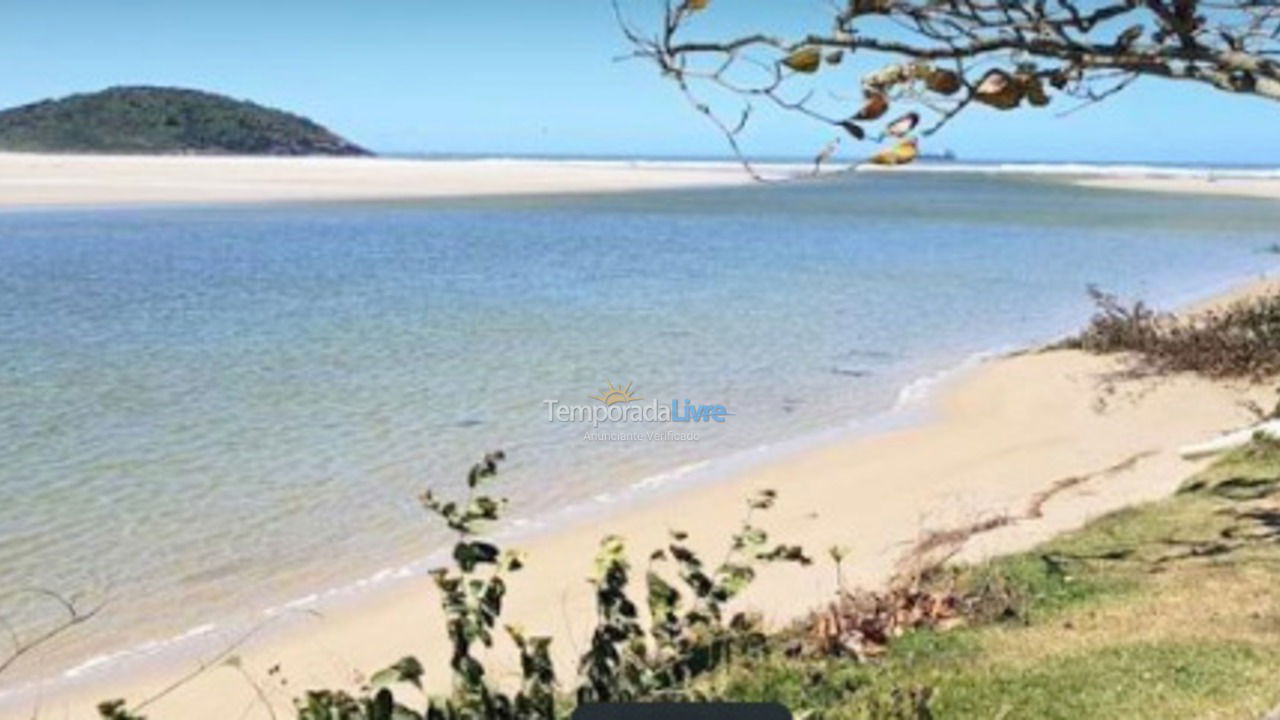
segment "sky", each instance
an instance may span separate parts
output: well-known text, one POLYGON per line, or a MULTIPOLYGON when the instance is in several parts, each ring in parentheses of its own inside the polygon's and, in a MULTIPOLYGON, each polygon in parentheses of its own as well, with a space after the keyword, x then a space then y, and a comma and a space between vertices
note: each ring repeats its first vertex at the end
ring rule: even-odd
MULTIPOLYGON (((380 152, 506 155, 719 156, 728 153, 722 136, 686 104, 672 84, 643 61, 616 61, 628 49, 606 0, 131 0, 0 0, 0 107, 124 84, 176 85, 218 92, 307 115, 353 141, 380 152)), ((1060 118, 1063 102, 1046 110, 1003 113, 983 107, 968 113, 925 143, 926 151, 954 150, 962 159, 1280 164, 1280 103, 1227 94, 1187 84, 1146 79, 1109 101, 1060 118)), ((739 29, 823 30, 828 0, 714 0, 692 30, 711 36, 739 29)), ((832 134, 799 117, 762 115, 744 144, 757 155, 810 157, 832 134)), ((652 0, 619 0, 638 24, 655 17, 652 0)), ((873 151, 871 145, 845 143, 846 158, 873 151)))

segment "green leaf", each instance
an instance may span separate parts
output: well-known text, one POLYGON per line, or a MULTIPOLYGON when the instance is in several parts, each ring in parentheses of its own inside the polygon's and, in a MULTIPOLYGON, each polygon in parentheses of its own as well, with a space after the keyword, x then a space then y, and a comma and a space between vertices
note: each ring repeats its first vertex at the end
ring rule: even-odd
POLYGON ((377 689, 393 683, 402 682, 409 683, 422 690, 422 678, 424 674, 424 669, 420 662, 413 656, 406 656, 390 666, 374 674, 370 680, 371 685, 377 689))
POLYGON ((802 547, 798 545, 787 545, 781 544, 766 552, 757 555, 758 559, 771 562, 794 562, 804 566, 812 565, 812 560, 805 553, 802 547))
POLYGON ((648 588, 648 602, 651 615, 655 621, 662 621, 675 611, 680 600, 679 591, 655 573, 649 572, 646 577, 648 588))
POLYGON ((391 693, 388 689, 384 688, 376 693, 369 709, 370 720, 392 720, 392 715, 395 703, 391 693))
POLYGON ((423 716, 398 703, 392 708, 391 720, 423 720, 423 716))
POLYGON ((771 509, 777 497, 776 491, 770 489, 766 489, 759 492, 755 497, 748 501, 748 504, 751 509, 762 510, 766 510, 771 509))
POLYGON ((721 568, 720 595, 720 600, 726 600, 737 595, 749 585, 755 579, 755 571, 750 567, 745 565, 727 564, 721 568))
POLYGON ((453 556, 460 569, 466 572, 471 572, 478 564, 494 564, 500 556, 500 551, 497 547, 490 543, 479 541, 471 542, 462 542, 455 545, 453 556))
POLYGON ((512 572, 516 572, 524 568, 526 555, 518 550, 508 550, 503 555, 503 560, 501 564, 504 570, 512 572))
POLYGON ((128 711, 124 700, 113 700, 103 702, 98 704, 97 709, 100 717, 104 720, 146 720, 142 716, 134 715, 128 711))
POLYGON ((470 507, 467 510, 467 518, 470 520, 496 520, 502 504, 497 500, 488 496, 481 496, 472 500, 470 507))
POLYGON ((739 536, 745 545, 761 545, 768 541, 767 533, 763 530, 752 526, 747 526, 739 536))

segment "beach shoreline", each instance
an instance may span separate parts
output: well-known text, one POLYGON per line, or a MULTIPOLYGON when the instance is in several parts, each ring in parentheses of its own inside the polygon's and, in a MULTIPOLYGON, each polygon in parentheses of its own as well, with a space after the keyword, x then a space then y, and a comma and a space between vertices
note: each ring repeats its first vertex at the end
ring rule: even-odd
MULTIPOLYGON (((519 195, 592 194, 750 184, 750 177, 735 163, 648 163, 517 160, 448 160, 389 158, 86 155, 0 153, 0 209, 19 210, 183 205, 217 205, 326 202, 384 202, 519 195)), ((798 171, 792 166, 773 166, 772 171, 782 177, 798 171)))
MULTIPOLYGON (((565 194, 592 194, 750 185, 754 182, 739 163, 732 161, 537 159, 492 158, 455 159, 308 157, 85 155, 0 152, 0 210, 23 210, 152 206, 335 202, 393 202, 565 194)), ((1050 178, 1094 189, 1221 195, 1280 200, 1280 170, 1166 168, 1154 166, 1029 163, 937 163, 897 168, 832 164, 823 173, 975 173, 1050 178)), ((783 180, 811 176, 812 166, 801 163, 761 163, 756 166, 768 179, 783 180)))
POLYGON ((1280 199, 1280 179, 1225 177, 1220 178, 1207 175, 1181 177, 1171 176, 1093 177, 1077 180, 1079 186, 1097 189, 1182 194, 1227 196, 1276 200, 1280 199))
MULTIPOLYGON (((1179 459, 1176 447, 1242 425, 1250 419, 1240 402, 1270 398, 1270 389, 1179 378, 1157 383, 1122 384, 1108 394, 1099 380, 1117 361, 1068 352, 1014 354, 959 371, 931 395, 928 416, 912 425, 838 439, 771 458, 717 482, 679 488, 516 543, 529 554, 529 569, 512 579, 506 620, 555 637, 559 667, 572 668, 572 657, 583 644, 592 613, 586 578, 599 538, 612 533, 628 538, 634 559, 661 545, 669 528, 696 530, 693 545, 716 556, 735 528, 740 514, 727 511, 766 487, 780 492, 779 506, 765 522, 777 541, 802 543, 818 561, 816 568, 768 570, 743 601, 778 626, 818 605, 836 589, 825 549, 839 545, 854 549, 845 565, 848 582, 876 586, 894 572, 906 549, 925 533, 1016 510, 1062 477, 1089 476, 1139 457, 1132 470, 1058 494, 1035 522, 1020 522, 973 539, 961 555, 968 560, 1022 549, 1107 511, 1169 494, 1184 477, 1204 464, 1179 459)), ((22 693, 0 703, 3 716, 30 717, 33 699, 45 713, 87 717, 96 701, 119 696, 135 701, 153 695, 189 669, 214 660, 214 668, 148 709, 153 717, 220 718, 254 704, 256 691, 238 674, 217 671, 218 659, 231 652, 260 680, 276 665, 291 684, 273 690, 277 710, 287 708, 289 697, 309 687, 352 687, 363 676, 407 654, 418 654, 427 665, 430 686, 442 690, 449 674, 441 656, 429 649, 443 647, 440 616, 428 578, 415 576, 313 614, 300 607, 244 640, 214 635, 206 651, 183 662, 146 663, 22 693)), ((1225 300, 1278 288, 1275 280, 1261 278, 1216 296, 1225 300)), ((492 663, 501 678, 517 672, 508 648, 499 646, 492 663)))
MULTIPOLYGON (((986 382, 998 387, 995 395, 1019 394, 1019 383, 990 377, 1025 374, 1056 389, 1035 401, 1044 406, 1069 406, 1087 391, 1078 383, 1060 388, 1061 377, 1097 376, 1105 360, 1074 358, 1041 366, 1029 355, 986 361, 950 371, 904 421, 839 429, 794 441, 736 464, 716 462, 713 474, 699 467, 663 489, 569 518, 567 526, 502 537, 562 566, 546 572, 536 567, 515 582, 529 585, 527 601, 514 589, 512 615, 529 629, 571 640, 559 645, 561 669, 573 667, 570 649, 583 643, 583 619, 590 616, 584 581, 597 540, 614 529, 642 540, 639 551, 661 544, 664 529, 682 521, 684 512, 668 513, 668 504, 696 502, 686 526, 709 529, 699 541, 712 553, 735 529, 734 515, 724 511, 767 483, 784 494, 781 510, 794 507, 776 530, 778 540, 792 542, 791 532, 809 538, 809 552, 822 559, 826 542, 874 548, 851 558, 854 579, 874 586, 892 572, 894 559, 922 533, 1014 508, 1032 488, 1019 484, 1010 468, 991 463, 1001 455, 1022 452, 1010 439, 989 449, 989 455, 959 460, 948 430, 980 423, 990 409, 977 400, 956 403, 986 382), (827 505, 851 503, 855 519, 877 498, 839 485, 840 468, 879 468, 909 485, 919 476, 952 473, 959 464, 968 479, 988 469, 996 475, 985 495, 956 504, 968 491, 962 482, 912 489, 921 514, 913 519, 899 502, 894 517, 850 533, 820 518, 827 505), (929 448, 944 448, 952 460, 922 466, 912 457, 929 448), (805 475, 795 501, 786 487, 796 475, 805 475), (560 597, 547 594, 556 582, 572 590, 560 597), (881 445, 894 448, 887 460, 878 457, 881 445), (543 611, 561 602, 554 619, 543 611)), ((0 194, 0 207, 15 210, 148 205, 371 201, 669 189, 747 184, 751 181, 733 163, 503 160, 420 160, 382 159, 87 156, 0 156, 0 188, 22 185, 25 175, 4 173, 35 158, 53 180, 44 186, 27 176, 28 205, 18 195, 0 194), (177 189, 157 183, 157 172, 185 175, 177 189), (352 185, 336 175, 354 169, 368 176, 352 185), (241 186, 245 172, 258 173, 265 184, 241 186), (403 194, 406 177, 424 181, 414 194, 403 194), (82 172, 91 182, 66 182, 82 172)), ((107 697, 146 698, 173 679, 175 666, 195 666, 229 649, 262 672, 275 656, 293 682, 290 692, 312 686, 349 687, 359 672, 371 672, 412 651, 425 656, 443 640, 423 561, 408 569, 395 567, 359 583, 361 592, 304 597, 282 606, 262 627, 201 625, 173 639, 91 659, 74 669, 76 676, 23 687, 8 696, 0 687, 0 717, 30 717, 31 699, 40 698, 42 707, 91 714, 93 703, 107 697), (373 641, 362 632, 373 626, 373 641)), ((970 544, 965 558, 1014 551, 1110 508, 1151 497, 1160 487, 1154 477, 1091 504, 1082 500, 1057 514, 990 533, 970 544)), ((1280 180, 1251 178, 1215 181, 1184 174, 1155 177, 1140 174, 1085 178, 1064 172, 1052 180, 1100 189, 1200 193, 1213 184, 1233 195, 1280 198, 1280 180)), ((831 578, 814 580, 822 569, 801 576, 786 572, 783 585, 766 579, 748 600, 770 609, 773 622, 784 622, 831 596, 831 578), (810 588, 803 596, 777 593, 786 586, 810 588)), ((200 716, 211 697, 239 697, 249 688, 240 677, 212 678, 211 672, 161 706, 156 717, 220 717, 220 711, 200 716)), ((1059 457, 1041 462, 1033 456, 1020 459, 1022 471, 1093 473, 1106 466, 1087 467, 1059 457)), ((1271 280, 1203 290, 1221 302, 1271 287, 1271 280)), ((1051 430, 1037 416, 994 431, 1025 435, 1028 421, 1038 428, 1037 444, 1051 430)), ((1215 406, 1223 418, 1241 416, 1236 403, 1253 391, 1230 389, 1233 402, 1215 406)), ((447 669, 436 662, 429 675, 437 690, 447 678, 447 669)), ((510 653, 502 652, 495 666, 514 674, 510 653)), ((1072 426, 1057 429, 1059 439, 1091 429, 1072 426)), ((1157 454, 1160 468, 1184 467, 1157 454)), ((1189 469, 1159 476, 1177 482, 1189 469)), ((1127 460, 1117 452, 1097 462, 1127 460)), ((1211 392, 1192 383, 1185 393, 1211 392)), ((1211 428, 1204 423, 1193 428, 1201 436, 1211 428)), ((284 693, 278 709, 289 707, 284 693)))

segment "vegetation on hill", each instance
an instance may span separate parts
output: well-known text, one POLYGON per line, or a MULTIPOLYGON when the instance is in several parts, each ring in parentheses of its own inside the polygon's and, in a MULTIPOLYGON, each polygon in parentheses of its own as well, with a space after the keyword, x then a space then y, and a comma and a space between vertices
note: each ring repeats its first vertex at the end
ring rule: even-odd
POLYGON ((253 155, 366 155, 370 152, 340 137, 309 119, 249 102, 195 90, 159 87, 114 87, 101 91, 34 103, 0 112, 0 150, 43 152, 248 154, 253 155))

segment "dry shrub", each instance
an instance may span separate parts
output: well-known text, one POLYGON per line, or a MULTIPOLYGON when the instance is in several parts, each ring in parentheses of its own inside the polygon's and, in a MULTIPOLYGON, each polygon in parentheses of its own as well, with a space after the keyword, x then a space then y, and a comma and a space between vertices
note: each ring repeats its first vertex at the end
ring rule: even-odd
POLYGON ((1126 306, 1112 295, 1091 287, 1089 292, 1098 309, 1086 329, 1056 346, 1101 354, 1126 352, 1134 355, 1134 374, 1157 374, 1191 372, 1213 378, 1240 378, 1263 380, 1280 374, 1280 291, 1243 299, 1224 308, 1185 316, 1156 311, 1141 302, 1126 306))
POLYGON ((900 586, 881 592, 842 592, 839 598, 820 611, 815 611, 808 619, 805 648, 812 655, 853 657, 864 661, 882 654, 892 640, 911 630, 920 629, 947 629, 964 624, 970 600, 948 590, 935 591, 917 586, 900 586))

